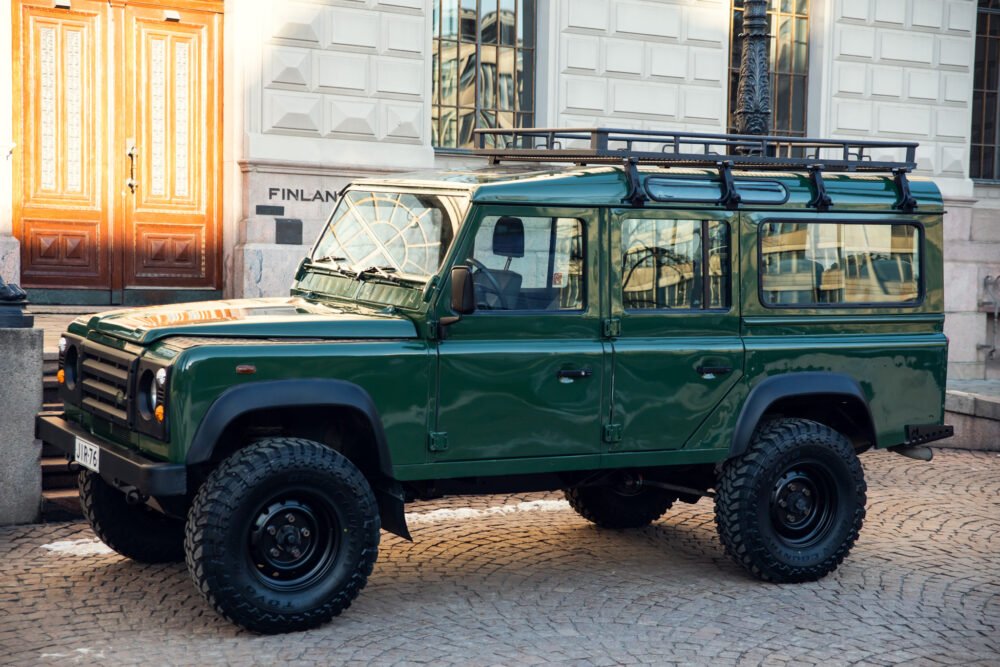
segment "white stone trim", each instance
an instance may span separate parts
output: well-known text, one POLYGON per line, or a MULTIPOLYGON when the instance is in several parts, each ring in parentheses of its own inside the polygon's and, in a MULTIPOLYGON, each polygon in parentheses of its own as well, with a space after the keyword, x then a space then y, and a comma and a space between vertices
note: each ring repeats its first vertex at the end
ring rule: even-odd
POLYGON ((0 277, 5 281, 20 282, 20 256, 19 243, 13 236, 13 152, 21 149, 13 145, 14 128, 13 101, 13 59, 5 56, 13 53, 13 28, 11 0, 0 0, 0 42, 0 53, 5 54, 0 60, 0 277))

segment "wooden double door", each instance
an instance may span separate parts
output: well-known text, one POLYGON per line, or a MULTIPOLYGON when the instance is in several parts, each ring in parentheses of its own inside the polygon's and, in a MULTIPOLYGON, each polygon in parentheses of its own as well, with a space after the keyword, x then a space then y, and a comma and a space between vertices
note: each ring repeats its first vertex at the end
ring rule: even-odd
POLYGON ((221 287, 221 1, 183 0, 174 3, 126 2, 119 0, 13 0, 13 34, 15 146, 14 230, 21 243, 22 282, 35 302, 105 304, 183 301, 217 296, 221 287))

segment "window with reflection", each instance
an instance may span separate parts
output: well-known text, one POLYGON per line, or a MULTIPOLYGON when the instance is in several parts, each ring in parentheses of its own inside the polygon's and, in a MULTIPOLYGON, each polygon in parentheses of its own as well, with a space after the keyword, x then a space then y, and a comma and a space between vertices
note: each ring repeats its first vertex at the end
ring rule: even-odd
POLYGON ((971 143, 970 178, 1000 181, 1000 109, 998 98, 1000 94, 1000 0, 979 0, 975 53, 971 143))
POLYGON ((729 228, 725 222, 642 218, 629 218, 622 222, 622 277, 623 303, 626 310, 661 309, 715 309, 729 307, 729 228))
POLYGON ((432 111, 432 144, 440 148, 473 148, 473 130, 477 128, 499 128, 530 127, 534 125, 536 0, 434 0, 433 24, 432 111))
POLYGON ((374 267, 410 278, 425 280, 438 271, 454 237, 458 222, 464 214, 466 199, 447 195, 356 191, 349 191, 342 197, 315 247, 312 257, 313 262, 356 273, 374 267))
POLYGON ((552 311, 583 310, 585 302, 584 225, 578 218, 491 216, 484 219, 477 233, 473 250, 465 262, 471 267, 478 310, 537 310, 552 311))
POLYGON ((919 230, 915 225, 899 224, 853 224, 776 222, 761 224, 760 265, 761 294, 764 304, 773 306, 820 305, 908 304, 918 302, 921 296, 919 245, 919 230))
MULTIPOLYGON (((788 136, 806 136, 808 71, 809 65, 809 0, 771 0, 768 12, 771 22, 770 72, 772 92, 772 134, 788 136)), ((729 112, 729 131, 734 132, 742 41, 739 36, 743 30, 743 0, 732 0, 732 16, 729 112)))

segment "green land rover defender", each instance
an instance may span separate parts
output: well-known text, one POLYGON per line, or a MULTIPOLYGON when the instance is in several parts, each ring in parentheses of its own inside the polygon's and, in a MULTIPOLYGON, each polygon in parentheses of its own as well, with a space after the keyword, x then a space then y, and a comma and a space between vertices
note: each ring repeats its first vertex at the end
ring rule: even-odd
POLYGON ((405 503, 444 495, 563 490, 571 508, 600 527, 625 530, 654 522, 676 502, 714 498, 716 523, 724 550, 755 577, 770 582, 810 582, 836 569, 854 545, 865 515, 866 489, 859 453, 887 449, 929 461, 926 443, 952 434, 942 422, 948 341, 943 333, 942 198, 932 182, 908 178, 915 165, 915 144, 598 129, 479 131, 484 168, 363 179, 346 187, 311 253, 299 266, 289 297, 209 302, 116 311, 75 320, 60 342, 61 412, 39 415, 36 433, 79 465, 81 504, 96 534, 119 554, 143 562, 184 560, 198 588, 221 615, 253 631, 268 633, 311 628, 344 611, 364 586, 376 560, 381 528, 408 539, 405 503))

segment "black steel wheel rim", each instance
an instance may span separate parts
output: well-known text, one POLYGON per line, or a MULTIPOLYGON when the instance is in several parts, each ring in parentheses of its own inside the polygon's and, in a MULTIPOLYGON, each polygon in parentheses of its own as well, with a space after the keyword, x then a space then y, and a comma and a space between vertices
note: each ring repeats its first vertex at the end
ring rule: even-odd
POLYGON ((247 542, 247 553, 251 563, 251 568, 265 585, 275 590, 292 591, 307 588, 324 577, 336 563, 340 552, 340 520, 331 502, 321 494, 297 492, 276 495, 264 502, 253 516, 247 542))
POLYGON ((819 461, 806 461, 788 466, 776 479, 770 497, 770 514, 772 526, 778 538, 790 546, 805 547, 815 544, 824 538, 834 525, 838 500, 838 493, 834 475, 825 464, 819 461))

